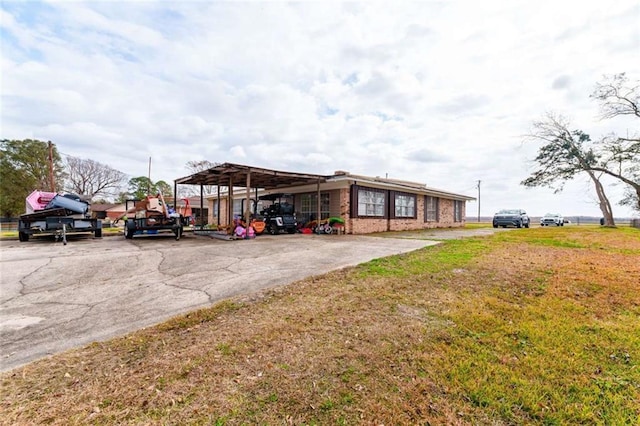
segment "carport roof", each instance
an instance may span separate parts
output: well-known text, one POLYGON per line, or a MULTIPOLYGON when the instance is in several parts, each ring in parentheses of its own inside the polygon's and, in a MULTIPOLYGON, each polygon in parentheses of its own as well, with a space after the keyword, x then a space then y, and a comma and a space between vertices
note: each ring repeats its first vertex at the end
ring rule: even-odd
POLYGON ((175 180, 175 184, 204 185, 239 186, 245 186, 247 181, 247 176, 250 175, 250 186, 253 188, 261 188, 269 190, 293 186, 322 182, 326 180, 327 176, 311 174, 280 171, 230 163, 223 163, 206 170, 184 177, 175 180))

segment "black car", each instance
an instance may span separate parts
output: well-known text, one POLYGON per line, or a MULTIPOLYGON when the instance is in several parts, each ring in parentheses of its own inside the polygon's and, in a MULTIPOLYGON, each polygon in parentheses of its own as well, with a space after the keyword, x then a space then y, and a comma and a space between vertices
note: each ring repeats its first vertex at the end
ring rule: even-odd
POLYGON ((494 228, 501 227, 513 226, 519 228, 526 227, 524 228, 529 228, 530 224, 530 220, 525 210, 519 209, 503 209, 498 212, 494 215, 492 223, 494 228))

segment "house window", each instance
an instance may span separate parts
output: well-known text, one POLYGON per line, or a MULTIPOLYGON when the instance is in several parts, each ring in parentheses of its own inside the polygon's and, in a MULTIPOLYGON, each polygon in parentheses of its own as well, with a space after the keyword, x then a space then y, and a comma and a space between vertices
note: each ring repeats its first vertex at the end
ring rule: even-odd
POLYGON ((462 213, 464 205, 464 201, 460 201, 456 200, 454 202, 454 222, 462 222, 462 213))
POLYGON ((244 212, 242 211, 243 201, 242 199, 234 199, 233 202, 233 215, 236 216, 244 216, 244 212))
POLYGON ((435 222, 439 221, 439 198, 430 196, 425 196, 425 222, 435 222))
MULTIPOLYGON (((301 194, 301 205, 300 212, 301 216, 300 220, 304 222, 308 222, 317 217, 317 193, 310 194, 301 194)), ((321 203, 320 208, 321 219, 329 218, 330 214, 330 193, 320 193, 320 199, 321 203)))
POLYGON ((396 218, 416 218, 416 196, 411 194, 398 193, 394 193, 394 212, 396 218))
POLYGON ((357 193, 357 215, 360 217, 385 217, 385 213, 386 199, 384 191, 370 188, 358 188, 357 193))

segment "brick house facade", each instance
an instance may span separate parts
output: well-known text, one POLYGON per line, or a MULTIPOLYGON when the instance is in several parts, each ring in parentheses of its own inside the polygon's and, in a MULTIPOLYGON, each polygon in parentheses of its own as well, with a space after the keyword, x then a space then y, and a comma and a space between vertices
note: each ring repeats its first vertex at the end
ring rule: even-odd
MULTIPOLYGON (((274 192, 291 194, 291 201, 294 205, 296 216, 301 224, 316 218, 318 213, 318 192, 321 200, 320 218, 341 217, 345 222, 345 232, 349 234, 365 234, 378 232, 412 230, 449 227, 461 227, 465 225, 466 202, 476 198, 428 187, 420 183, 375 177, 356 175, 339 171, 321 183, 280 188, 276 191, 258 191, 257 196, 274 192)), ((209 224, 226 223, 229 216, 227 197, 221 194, 208 197, 209 224), (219 217, 217 201, 220 200, 219 217)), ((244 206, 239 200, 245 198, 246 191, 238 191, 234 196, 234 215, 240 215, 244 206)), ((251 197, 256 195, 252 190, 251 197)))

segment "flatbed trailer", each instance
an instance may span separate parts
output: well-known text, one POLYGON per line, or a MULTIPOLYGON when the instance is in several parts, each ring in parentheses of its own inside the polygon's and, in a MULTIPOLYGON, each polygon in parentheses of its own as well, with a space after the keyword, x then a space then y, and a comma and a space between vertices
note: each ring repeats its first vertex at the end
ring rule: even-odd
POLYGON ((19 241, 26 242, 33 236, 43 236, 48 235, 53 236, 58 240, 62 240, 66 246, 68 234, 92 233, 97 238, 102 237, 102 221, 98 219, 89 218, 82 215, 72 214, 65 208, 50 208, 27 214, 21 215, 18 224, 18 233, 19 241))
POLYGON ((133 239, 135 235, 148 234, 158 234, 162 231, 167 230, 173 232, 176 240, 180 239, 183 233, 184 227, 190 225, 190 218, 177 213, 169 213, 163 198, 153 197, 148 197, 144 200, 127 200, 126 206, 127 215, 134 214, 134 218, 127 218, 124 225, 124 234, 126 239, 133 239), (133 209, 128 208, 130 203, 135 205, 133 209))

